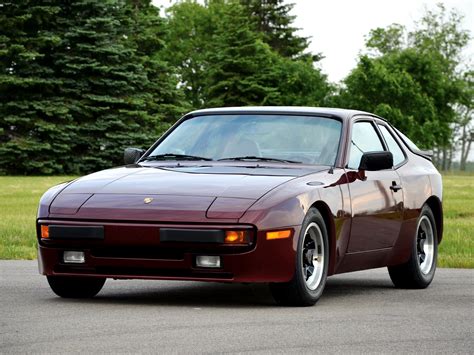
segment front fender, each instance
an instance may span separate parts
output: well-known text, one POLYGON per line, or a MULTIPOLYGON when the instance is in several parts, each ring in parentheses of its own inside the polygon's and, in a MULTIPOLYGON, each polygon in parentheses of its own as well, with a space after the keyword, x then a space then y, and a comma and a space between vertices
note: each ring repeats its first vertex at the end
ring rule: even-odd
MULTIPOLYGON (((293 180, 279 187, 255 203, 238 222, 255 225, 259 230, 280 229, 297 226, 299 230, 309 209, 315 207, 319 209, 327 223, 330 247, 330 266, 329 273, 333 274, 340 263, 346 252, 350 234, 351 212, 350 198, 347 180, 343 169, 334 169, 332 174, 327 172, 314 174, 293 180)), ((297 249, 299 234, 295 233, 292 244, 295 251, 297 249)))
POLYGON ((49 210, 50 206, 53 201, 59 194, 63 190, 73 181, 68 181, 70 182, 65 182, 54 186, 48 189, 41 197, 39 203, 37 214, 37 219, 46 218, 49 216, 49 210))

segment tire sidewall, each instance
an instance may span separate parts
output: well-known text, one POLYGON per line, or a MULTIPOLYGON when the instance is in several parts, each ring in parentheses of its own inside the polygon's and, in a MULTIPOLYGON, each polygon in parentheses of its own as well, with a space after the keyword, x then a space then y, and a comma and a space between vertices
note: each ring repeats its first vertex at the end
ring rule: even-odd
POLYGON ((324 290, 327 278, 329 261, 329 247, 327 229, 323 218, 319 211, 315 209, 308 210, 308 212, 303 222, 299 237, 295 269, 295 277, 296 285, 300 293, 307 302, 314 304, 321 296, 324 290), (324 255, 323 274, 320 282, 317 288, 313 290, 309 289, 304 278, 302 270, 303 266, 302 257, 303 259, 303 246, 305 235, 305 231, 309 224, 315 222, 321 230, 324 243, 324 255))
POLYGON ((106 281, 106 278, 94 277, 58 276, 47 276, 47 280, 54 293, 63 298, 90 298, 95 296, 102 288, 106 281))

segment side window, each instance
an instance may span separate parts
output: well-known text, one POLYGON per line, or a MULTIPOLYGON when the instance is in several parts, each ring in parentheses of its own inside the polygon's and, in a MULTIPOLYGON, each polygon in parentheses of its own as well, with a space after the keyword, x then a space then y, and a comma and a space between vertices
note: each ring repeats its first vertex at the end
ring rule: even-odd
POLYGON ((405 156, 404 153, 397 142, 393 136, 386 127, 387 126, 382 125, 378 125, 379 128, 388 146, 389 151, 392 153, 393 157, 394 166, 398 165, 399 164, 405 160, 405 156))
POLYGON ((383 151, 384 149, 381 141, 376 131, 374 126, 369 122, 356 122, 353 126, 352 133, 352 137, 350 147, 349 160, 348 167, 352 169, 358 169, 362 155, 366 152, 375 151, 383 151))

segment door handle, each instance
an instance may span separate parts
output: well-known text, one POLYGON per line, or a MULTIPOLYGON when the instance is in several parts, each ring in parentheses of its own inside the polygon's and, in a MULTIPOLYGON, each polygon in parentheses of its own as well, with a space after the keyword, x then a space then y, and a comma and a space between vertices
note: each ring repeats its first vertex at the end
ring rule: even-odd
POLYGON ((402 186, 397 184, 395 181, 392 181, 392 185, 390 187, 391 190, 395 192, 396 192, 402 189, 402 186))

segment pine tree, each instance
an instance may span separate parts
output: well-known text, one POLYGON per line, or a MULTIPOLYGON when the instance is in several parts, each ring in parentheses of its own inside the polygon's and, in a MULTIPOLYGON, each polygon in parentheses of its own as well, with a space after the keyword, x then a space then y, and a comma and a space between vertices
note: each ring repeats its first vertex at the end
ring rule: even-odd
POLYGON ((145 0, 142 7, 134 9, 123 0, 105 0, 49 1, 38 7, 35 1, 24 1, 4 4, 1 11, 0 56, 0 116, 0 173, 21 174, 83 173, 122 164, 123 148, 129 146, 147 146, 155 140, 162 128, 162 120, 172 121, 180 108, 180 97, 176 87, 177 82, 159 56, 163 23, 145 0))
POLYGON ((199 108, 208 106, 260 104, 270 105, 321 105, 329 90, 326 77, 313 66, 313 56, 304 54, 308 44, 306 39, 297 36, 291 25, 294 18, 289 13, 292 7, 277 1, 209 0, 203 5, 193 0, 183 0, 172 6, 168 11, 169 36, 167 42, 167 58, 177 69, 187 100, 193 108, 199 108))
POLYGON ((322 58, 320 54, 313 55, 306 53, 309 45, 309 39, 297 35, 298 28, 293 27, 295 16, 289 14, 295 5, 292 3, 288 3, 284 0, 240 0, 247 14, 251 18, 256 30, 263 34, 264 41, 270 45, 272 49, 276 51, 284 57, 293 58, 311 57, 315 62, 322 58))
POLYGON ((66 99, 68 108, 74 118, 77 138, 72 144, 72 152, 77 162, 76 168, 86 172, 120 164, 123 148, 146 140, 145 128, 152 123, 146 111, 146 102, 149 96, 144 90, 147 80, 143 66, 137 59, 133 48, 128 39, 131 31, 131 20, 126 19, 124 1, 107 0, 99 2, 91 0, 80 0, 63 3, 61 15, 57 22, 62 26, 63 34, 61 46, 54 54, 55 65, 63 81, 60 92, 66 99))
POLYGON ((63 173, 67 171, 66 164, 71 151, 69 143, 75 139, 73 119, 65 101, 60 94, 60 88, 63 84, 62 79, 56 76, 53 54, 60 47, 62 39, 58 27, 57 18, 62 9, 53 2, 44 2, 40 5, 26 1, 4 2, 1 7, 0 18, 0 173, 21 174, 38 174, 63 173))
POLYGON ((168 128, 170 124, 174 123, 183 113, 189 109, 184 103, 184 96, 182 91, 177 88, 179 83, 175 68, 174 68, 165 60, 166 40, 168 36, 168 29, 164 19, 160 15, 160 10, 151 3, 151 0, 127 0, 129 7, 130 15, 129 17, 132 21, 132 31, 130 35, 130 40, 134 42, 136 47, 136 55, 139 59, 146 73, 148 81, 145 90, 151 97, 146 103, 147 107, 147 111, 154 119, 158 134, 162 133, 164 128, 168 128))
POLYGON ((216 33, 212 40, 213 46, 207 58, 209 65, 205 100, 210 107, 228 106, 263 105, 275 95, 277 95, 277 89, 267 85, 273 82, 274 71, 273 66, 279 57, 271 51, 268 45, 261 41, 258 34, 253 31, 252 26, 239 4, 231 2, 227 4, 218 24, 216 33))

